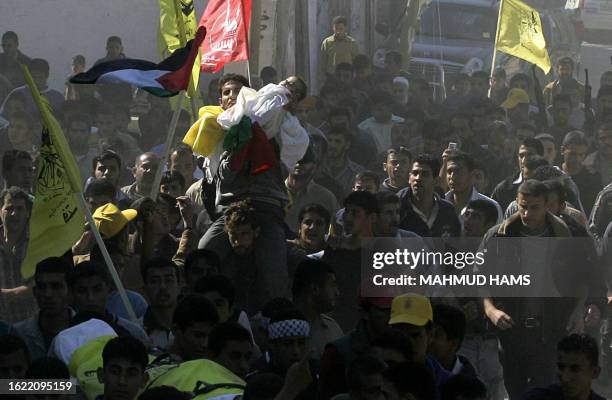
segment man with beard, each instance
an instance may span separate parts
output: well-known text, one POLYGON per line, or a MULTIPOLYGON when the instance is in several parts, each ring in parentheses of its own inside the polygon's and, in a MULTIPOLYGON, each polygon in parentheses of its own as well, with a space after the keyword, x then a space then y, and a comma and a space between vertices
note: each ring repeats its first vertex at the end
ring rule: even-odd
POLYGON ((135 182, 130 185, 121 188, 122 193, 129 199, 130 203, 135 201, 151 194, 152 187, 156 171, 160 161, 158 155, 148 152, 142 154, 136 159, 136 163, 133 169, 133 175, 135 182))
POLYGON ((295 166, 285 181, 288 191, 290 199, 290 203, 284 220, 293 232, 297 232, 299 228, 298 219, 298 214, 306 204, 321 204, 331 216, 339 208, 336 197, 327 189, 313 181, 316 165, 316 158, 313 148, 309 147, 305 155, 295 166))
POLYGON ((547 104, 551 105, 555 96, 561 93, 564 86, 568 85, 568 82, 573 81, 579 85, 581 93, 584 93, 584 86, 578 83, 573 76, 575 67, 574 61, 569 57, 563 57, 558 62, 556 71, 557 75, 557 79, 545 86, 543 90, 544 98, 547 104))
POLYGON ((387 152, 386 158, 383 164, 383 170, 387 173, 387 177, 382 184, 380 190, 388 192, 395 193, 408 186, 410 167, 412 156, 410 152, 404 147, 399 147, 397 148, 390 148, 387 152))

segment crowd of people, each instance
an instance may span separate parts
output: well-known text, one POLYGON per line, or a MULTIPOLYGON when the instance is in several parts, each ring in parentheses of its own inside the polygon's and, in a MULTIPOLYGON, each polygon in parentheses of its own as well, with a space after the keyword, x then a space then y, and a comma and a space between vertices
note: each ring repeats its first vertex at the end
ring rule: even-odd
MULTIPOLYGON (((558 60, 552 81, 539 83, 529 71, 508 76, 503 68, 454 76, 445 101, 435 102, 430 81, 401 69, 405 61, 399 52, 388 51, 383 68, 375 68, 347 31, 348 19, 337 16, 321 48, 322 87, 314 88, 297 75, 282 79, 271 65, 252 79, 229 73, 212 80, 202 95, 205 104, 232 109, 243 87, 273 85, 284 88, 287 99, 281 111, 284 121, 308 133, 308 145, 295 163, 286 163, 287 145, 275 132, 270 142, 276 160, 268 170, 254 173, 249 162, 235 162, 240 154, 225 151, 216 161, 201 157, 181 141, 193 122, 186 111, 179 115, 176 143, 164 143, 172 114, 170 101, 121 84, 73 85, 67 81, 64 94, 48 87, 49 63, 22 54, 15 32, 4 32, 0 57, 0 143, 4 184, 0 204, 0 379, 72 379, 82 399, 301 399, 404 400, 602 399, 593 390, 607 391, 611 380, 608 286, 611 280, 608 244, 612 220, 612 70, 602 74, 597 94, 576 80, 572 58, 558 60), (542 238, 576 238, 572 250, 580 260, 569 265, 572 286, 581 288, 582 295, 551 298, 429 297, 406 290, 390 297, 368 297, 362 290, 363 243, 373 237, 422 240, 472 237, 483 248, 499 238, 521 237, 526 246, 542 238), (36 191, 41 122, 19 64, 27 64, 40 93, 50 101, 80 169, 85 199, 130 302, 128 308, 110 275, 104 254, 85 222, 82 237, 65 255, 38 262, 33 278, 25 280, 20 271, 28 243, 29 220, 36 191), (160 186, 153 187, 157 168, 164 168, 160 186), (169 159, 162 161, 166 146, 171 146, 169 159)), ((543 249, 503 254, 507 271, 520 273, 521 265, 552 266, 563 263, 543 249)), ((95 63, 126 58, 119 36, 107 40, 107 54, 95 63)), ((73 75, 86 69, 85 57, 73 57, 73 75)))

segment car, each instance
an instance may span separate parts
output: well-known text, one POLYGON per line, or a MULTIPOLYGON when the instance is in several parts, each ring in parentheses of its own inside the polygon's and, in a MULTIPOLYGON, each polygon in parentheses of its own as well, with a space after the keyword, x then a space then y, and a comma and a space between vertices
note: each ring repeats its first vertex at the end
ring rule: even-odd
MULTIPOLYGON (((427 63, 439 65, 444 69, 446 83, 451 82, 458 73, 471 73, 480 70, 489 71, 491 68, 499 8, 499 2, 494 0, 432 0, 421 12, 417 33, 412 48, 412 56, 417 62, 409 68, 415 73, 423 72, 422 64, 427 63)), ((560 58, 570 56, 579 66, 580 62, 580 42, 576 36, 574 26, 563 9, 540 9, 540 15, 550 57, 553 64, 560 58)), ((529 72, 530 64, 507 54, 497 52, 496 64, 504 67, 509 76, 519 72, 529 72)), ((436 72, 436 68, 430 68, 431 73, 436 72)))

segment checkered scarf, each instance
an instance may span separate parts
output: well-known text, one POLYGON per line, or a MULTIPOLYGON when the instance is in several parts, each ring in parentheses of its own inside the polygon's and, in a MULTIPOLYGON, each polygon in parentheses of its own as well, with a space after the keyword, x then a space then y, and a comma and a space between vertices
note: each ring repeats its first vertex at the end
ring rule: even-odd
POLYGON ((310 332, 310 327, 308 322, 304 320, 293 319, 289 320, 279 321, 270 324, 268 328, 268 335, 271 340, 288 337, 308 337, 310 332))

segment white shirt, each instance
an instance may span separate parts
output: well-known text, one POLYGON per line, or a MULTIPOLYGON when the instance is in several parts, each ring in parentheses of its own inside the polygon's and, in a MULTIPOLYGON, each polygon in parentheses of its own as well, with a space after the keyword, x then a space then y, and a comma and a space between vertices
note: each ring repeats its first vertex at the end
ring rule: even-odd
MULTIPOLYGON (((467 205, 470 201, 477 200, 483 200, 488 202, 492 204, 496 207, 498 216, 496 223, 497 225, 503 221, 503 212, 498 202, 480 193, 473 186, 472 188, 471 194, 468 201, 461 211, 460 216, 460 221, 463 227, 463 217, 467 209, 467 205)), ((454 204, 453 195, 453 191, 451 190, 445 194, 445 198, 449 201, 454 204)))

